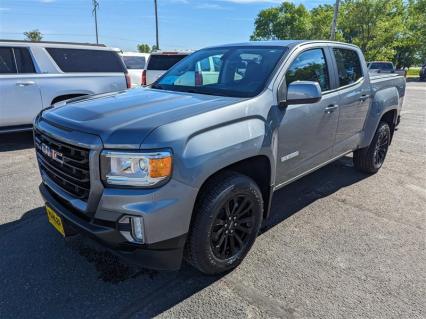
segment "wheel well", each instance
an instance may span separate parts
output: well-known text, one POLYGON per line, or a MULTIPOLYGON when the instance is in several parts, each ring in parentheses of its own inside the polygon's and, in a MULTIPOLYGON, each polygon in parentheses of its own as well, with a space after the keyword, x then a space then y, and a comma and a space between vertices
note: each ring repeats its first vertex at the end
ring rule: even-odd
POLYGON ((271 171, 271 166, 268 157, 263 155, 257 156, 245 159, 225 167, 211 175, 202 185, 198 194, 196 202, 197 202, 199 195, 203 192, 205 187, 211 179, 225 171, 233 171, 247 176, 253 179, 256 183, 260 189, 262 194, 264 205, 264 217, 268 217, 267 216, 269 210, 269 206, 271 191, 270 185, 271 171))
POLYGON ((395 128, 397 111, 395 110, 391 110, 387 112, 382 116, 380 121, 385 122, 389 125, 391 133, 391 140, 392 142, 393 135, 395 128))
POLYGON ((55 97, 52 101, 51 104, 52 106, 55 103, 66 100, 77 97, 87 95, 85 94, 66 94, 68 95, 63 95, 55 97))

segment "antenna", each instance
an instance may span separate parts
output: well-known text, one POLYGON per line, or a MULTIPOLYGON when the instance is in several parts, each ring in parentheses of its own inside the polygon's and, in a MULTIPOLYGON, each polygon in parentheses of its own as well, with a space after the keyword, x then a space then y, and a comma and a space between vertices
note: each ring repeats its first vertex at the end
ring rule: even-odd
POLYGON ((94 14, 95 19, 95 23, 96 39, 96 43, 99 44, 98 37, 98 32, 97 15, 97 9, 99 8, 99 4, 97 0, 92 0, 93 6, 92 14, 94 14))

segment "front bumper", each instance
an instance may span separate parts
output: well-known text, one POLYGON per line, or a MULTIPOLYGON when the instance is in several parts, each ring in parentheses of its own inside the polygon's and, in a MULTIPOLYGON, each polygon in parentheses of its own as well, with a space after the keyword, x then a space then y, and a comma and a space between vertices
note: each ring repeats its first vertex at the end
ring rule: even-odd
POLYGON ((130 262, 147 268, 161 270, 178 270, 181 265, 186 237, 186 233, 176 237, 154 243, 146 244, 136 244, 126 241, 119 231, 117 226, 113 227, 110 222, 108 226, 93 217, 89 220, 82 218, 82 215, 63 204, 49 188, 42 183, 39 187, 42 196, 44 200, 56 213, 60 215, 65 223, 77 232, 87 236, 97 241, 117 255, 130 262))

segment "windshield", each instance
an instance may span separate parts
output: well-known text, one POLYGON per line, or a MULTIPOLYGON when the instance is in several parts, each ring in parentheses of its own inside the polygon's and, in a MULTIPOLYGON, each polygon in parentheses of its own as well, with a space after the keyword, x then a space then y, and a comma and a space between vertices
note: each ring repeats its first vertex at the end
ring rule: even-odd
POLYGON ((146 60, 145 57, 141 56, 122 56, 124 62, 128 70, 129 69, 144 69, 146 60))
POLYGON ((227 47, 204 49, 194 53, 184 60, 177 64, 155 83, 152 86, 153 88, 196 93, 226 96, 237 97, 252 97, 258 95, 265 87, 267 81, 281 57, 288 48, 282 47, 261 47, 255 46, 247 47, 227 47))

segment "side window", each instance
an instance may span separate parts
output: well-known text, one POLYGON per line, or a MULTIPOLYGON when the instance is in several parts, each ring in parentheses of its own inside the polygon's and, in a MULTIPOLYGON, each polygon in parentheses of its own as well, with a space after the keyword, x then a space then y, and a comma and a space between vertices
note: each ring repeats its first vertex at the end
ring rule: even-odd
POLYGON ((212 58, 214 67, 214 71, 217 72, 219 72, 221 68, 222 62, 222 61, 220 56, 213 56, 212 58))
POLYGON ((210 64, 209 59, 208 57, 204 59, 199 62, 198 63, 200 71, 199 69, 199 71, 205 72, 209 72, 210 70, 210 64))
POLYGON ((18 73, 35 73, 35 68, 28 48, 16 48, 16 47, 12 50, 14 50, 17 67, 18 69, 18 73))
POLYGON ((311 49, 313 50, 308 50, 300 54, 292 63, 287 71, 286 75, 286 79, 287 87, 291 82, 298 81, 311 81, 318 82, 320 86, 322 91, 326 91, 330 89, 330 83, 328 69, 324 53, 322 49, 311 49))
POLYGON ((0 74, 16 74, 17 72, 12 50, 12 48, 4 47, 0 47, 0 74))
POLYGON ((358 55, 356 51, 348 49, 334 48, 333 50, 336 61, 338 72, 339 83, 339 87, 345 86, 355 82, 363 76, 362 71, 360 60, 358 55))
POLYGON ((125 68, 123 63, 118 54, 112 51, 100 50, 79 49, 57 48, 46 48, 46 49, 56 63, 63 72, 125 72, 125 68))

